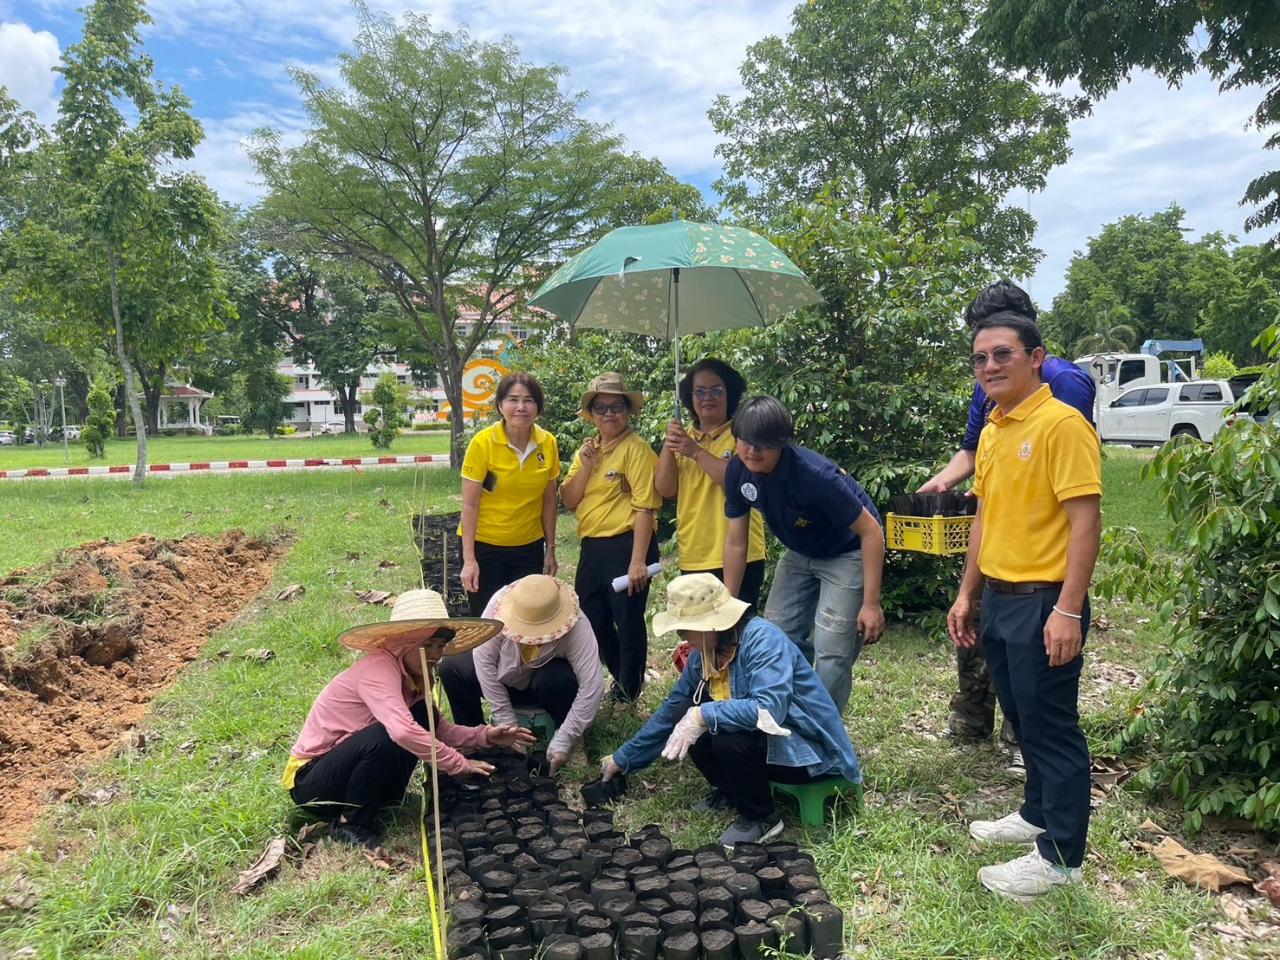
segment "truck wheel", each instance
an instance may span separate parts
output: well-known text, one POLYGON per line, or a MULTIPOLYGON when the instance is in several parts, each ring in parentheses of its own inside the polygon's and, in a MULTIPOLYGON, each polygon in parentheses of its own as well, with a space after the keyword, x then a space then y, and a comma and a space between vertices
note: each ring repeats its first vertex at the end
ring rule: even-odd
POLYGON ((1200 435, 1194 426, 1184 424, 1175 427, 1171 434, 1171 438, 1181 436, 1188 436, 1199 441, 1200 435))

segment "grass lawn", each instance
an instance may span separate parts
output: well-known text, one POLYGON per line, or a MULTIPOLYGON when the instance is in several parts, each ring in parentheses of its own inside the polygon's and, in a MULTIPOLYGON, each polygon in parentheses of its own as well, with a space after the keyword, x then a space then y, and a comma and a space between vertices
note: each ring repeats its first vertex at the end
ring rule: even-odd
MULTIPOLYGON (((289 459, 370 456, 385 454, 449 453, 449 435, 445 430, 403 434, 394 442, 391 451, 376 451, 366 435, 334 435, 307 437, 224 436, 206 437, 193 436, 153 437, 148 439, 148 462, 156 463, 222 461, 236 459, 289 459)), ((131 439, 109 441, 105 459, 91 460, 83 443, 68 444, 69 462, 65 461, 61 443, 51 443, 42 448, 31 445, 0 447, 0 470, 51 467, 132 464, 136 459, 136 443, 131 439)))
MULTIPOLYGON (((0 486, 0 522, 24 535, 0 538, 0 571, 47 560, 57 550, 92 538, 215 532, 236 526, 266 537, 289 532, 294 542, 271 587, 212 643, 150 712, 145 750, 127 749, 79 772, 83 794, 109 787, 116 799, 99 806, 70 802, 48 807, 30 850, 0 863, 0 895, 24 878, 38 898, 34 910, 0 912, 0 956, 28 946, 36 957, 418 958, 431 955, 426 896, 417 845, 415 797, 387 831, 391 853, 405 868, 384 872, 355 851, 323 842, 308 859, 291 861, 256 893, 238 898, 229 889, 275 835, 290 835, 300 823, 277 781, 288 751, 316 691, 351 658, 333 640, 343 626, 386 615, 361 604, 352 592, 366 587, 396 591, 416 585, 416 561, 407 525, 415 472, 404 470, 357 475, 202 477, 150 484, 139 493, 127 485, 85 481, 0 486), (286 604, 273 599, 281 587, 305 583, 306 594, 286 604), (247 648, 269 648, 276 657, 265 663, 236 657, 247 648)), ((1085 887, 1056 893, 1030 908, 997 900, 978 885, 975 868, 1019 852, 971 850, 966 821, 1015 809, 1021 789, 995 744, 961 748, 942 738, 954 672, 949 642, 908 625, 891 624, 888 637, 859 660, 847 720, 863 760, 867 783, 866 811, 806 837, 791 817, 787 833, 815 852, 826 885, 845 910, 849 951, 865 957, 1188 958, 1219 953, 1210 925, 1222 918, 1212 897, 1165 879, 1157 863, 1133 845, 1147 816, 1175 829, 1176 816, 1119 787, 1092 821, 1085 887)), ((1108 681, 1116 668, 1144 671, 1163 640, 1145 611, 1106 608, 1114 627, 1090 639, 1084 694, 1086 727, 1096 748, 1123 720, 1135 697, 1130 687, 1108 681)), ((704 787, 691 765, 658 765, 638 777, 617 818, 621 825, 660 822, 678 843, 691 847, 713 840, 724 827, 721 816, 691 812, 704 787)), ((1155 525, 1148 486, 1135 479, 1139 455, 1108 455, 1107 521, 1155 525)), ((615 746, 640 723, 635 715, 606 708, 588 738, 592 759, 615 746)), ((433 510, 458 509, 457 476, 440 470, 427 472, 433 510)), ((654 643, 650 665, 662 679, 649 685, 645 706, 652 707, 670 682, 670 636, 654 643)), ((562 518, 562 572, 571 578, 573 518, 562 518)), ((569 768, 564 776, 576 785, 593 771, 569 768)))

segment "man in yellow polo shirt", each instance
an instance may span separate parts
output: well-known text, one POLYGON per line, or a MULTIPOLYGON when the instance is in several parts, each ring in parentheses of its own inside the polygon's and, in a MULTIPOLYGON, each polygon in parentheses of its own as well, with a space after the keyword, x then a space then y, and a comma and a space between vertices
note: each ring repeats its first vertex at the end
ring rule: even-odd
POLYGON ((972 364, 978 383, 997 405, 978 442, 974 494, 980 499, 959 594, 947 618, 952 641, 967 648, 981 641, 1002 708, 1021 742, 1027 773, 1021 809, 998 820, 972 822, 969 833, 980 843, 1032 844, 1032 852, 1004 864, 979 869, 982 885, 1008 898, 1027 901, 1061 884, 1080 883, 1089 817, 1090 759, 1077 712, 1083 641, 1090 619, 1087 591, 1099 550, 1101 485, 1100 448, 1095 431, 1077 410, 1054 398, 1039 376, 1045 352, 1037 325, 1020 314, 1000 312, 974 326, 972 364), (973 623, 981 599, 980 625, 973 623))

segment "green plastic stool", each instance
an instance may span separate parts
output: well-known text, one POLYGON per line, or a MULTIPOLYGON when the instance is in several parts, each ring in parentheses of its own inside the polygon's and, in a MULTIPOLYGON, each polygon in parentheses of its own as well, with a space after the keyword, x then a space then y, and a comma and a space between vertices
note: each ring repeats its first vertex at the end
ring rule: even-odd
POLYGON ((539 738, 540 742, 549 743, 556 731, 556 725, 550 714, 540 708, 534 707, 513 707, 519 725, 530 730, 539 738))
POLYGON ((817 780, 804 784, 790 784, 771 782, 771 788, 775 794, 785 794, 794 798, 798 803, 802 825, 808 830, 823 826, 826 799, 852 795, 855 809, 861 810, 863 803, 863 788, 861 783, 853 783, 842 777, 832 777, 817 780))

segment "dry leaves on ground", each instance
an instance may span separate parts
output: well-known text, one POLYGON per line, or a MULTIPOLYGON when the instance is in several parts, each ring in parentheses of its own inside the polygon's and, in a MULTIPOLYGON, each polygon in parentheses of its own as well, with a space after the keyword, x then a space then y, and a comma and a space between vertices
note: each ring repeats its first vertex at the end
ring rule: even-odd
POLYGON ((285 837, 276 837, 271 840, 257 862, 247 870, 240 872, 238 881, 231 891, 237 895, 245 895, 258 886, 264 879, 278 870, 283 860, 286 847, 285 837))
POLYGON ((0 899, 0 903, 5 909, 20 912, 30 911, 36 906, 37 898, 34 889, 28 880, 22 876, 18 876, 14 882, 12 891, 0 899))
POLYGON ((388 591, 365 590, 356 592, 357 598, 367 604, 378 604, 387 605, 394 595, 388 591))
POLYGON ((286 587, 277 594, 276 599, 278 601, 284 602, 292 600, 305 594, 305 587, 301 584, 294 583, 286 587))
POLYGON ((1254 886, 1255 890, 1265 895, 1273 906, 1280 908, 1280 863, 1270 862, 1263 863, 1263 868, 1268 871, 1268 876, 1254 886))
POLYGON ((1171 837, 1166 836, 1156 845, 1139 842, 1138 846, 1152 853, 1170 876, 1188 883, 1216 893, 1226 886, 1234 884, 1250 884, 1251 880, 1247 873, 1226 864, 1211 854, 1193 854, 1171 837))
POLYGON ((239 654, 239 658, 242 659, 260 663, 268 663, 276 657, 274 651, 266 648, 251 648, 243 651, 239 654))

